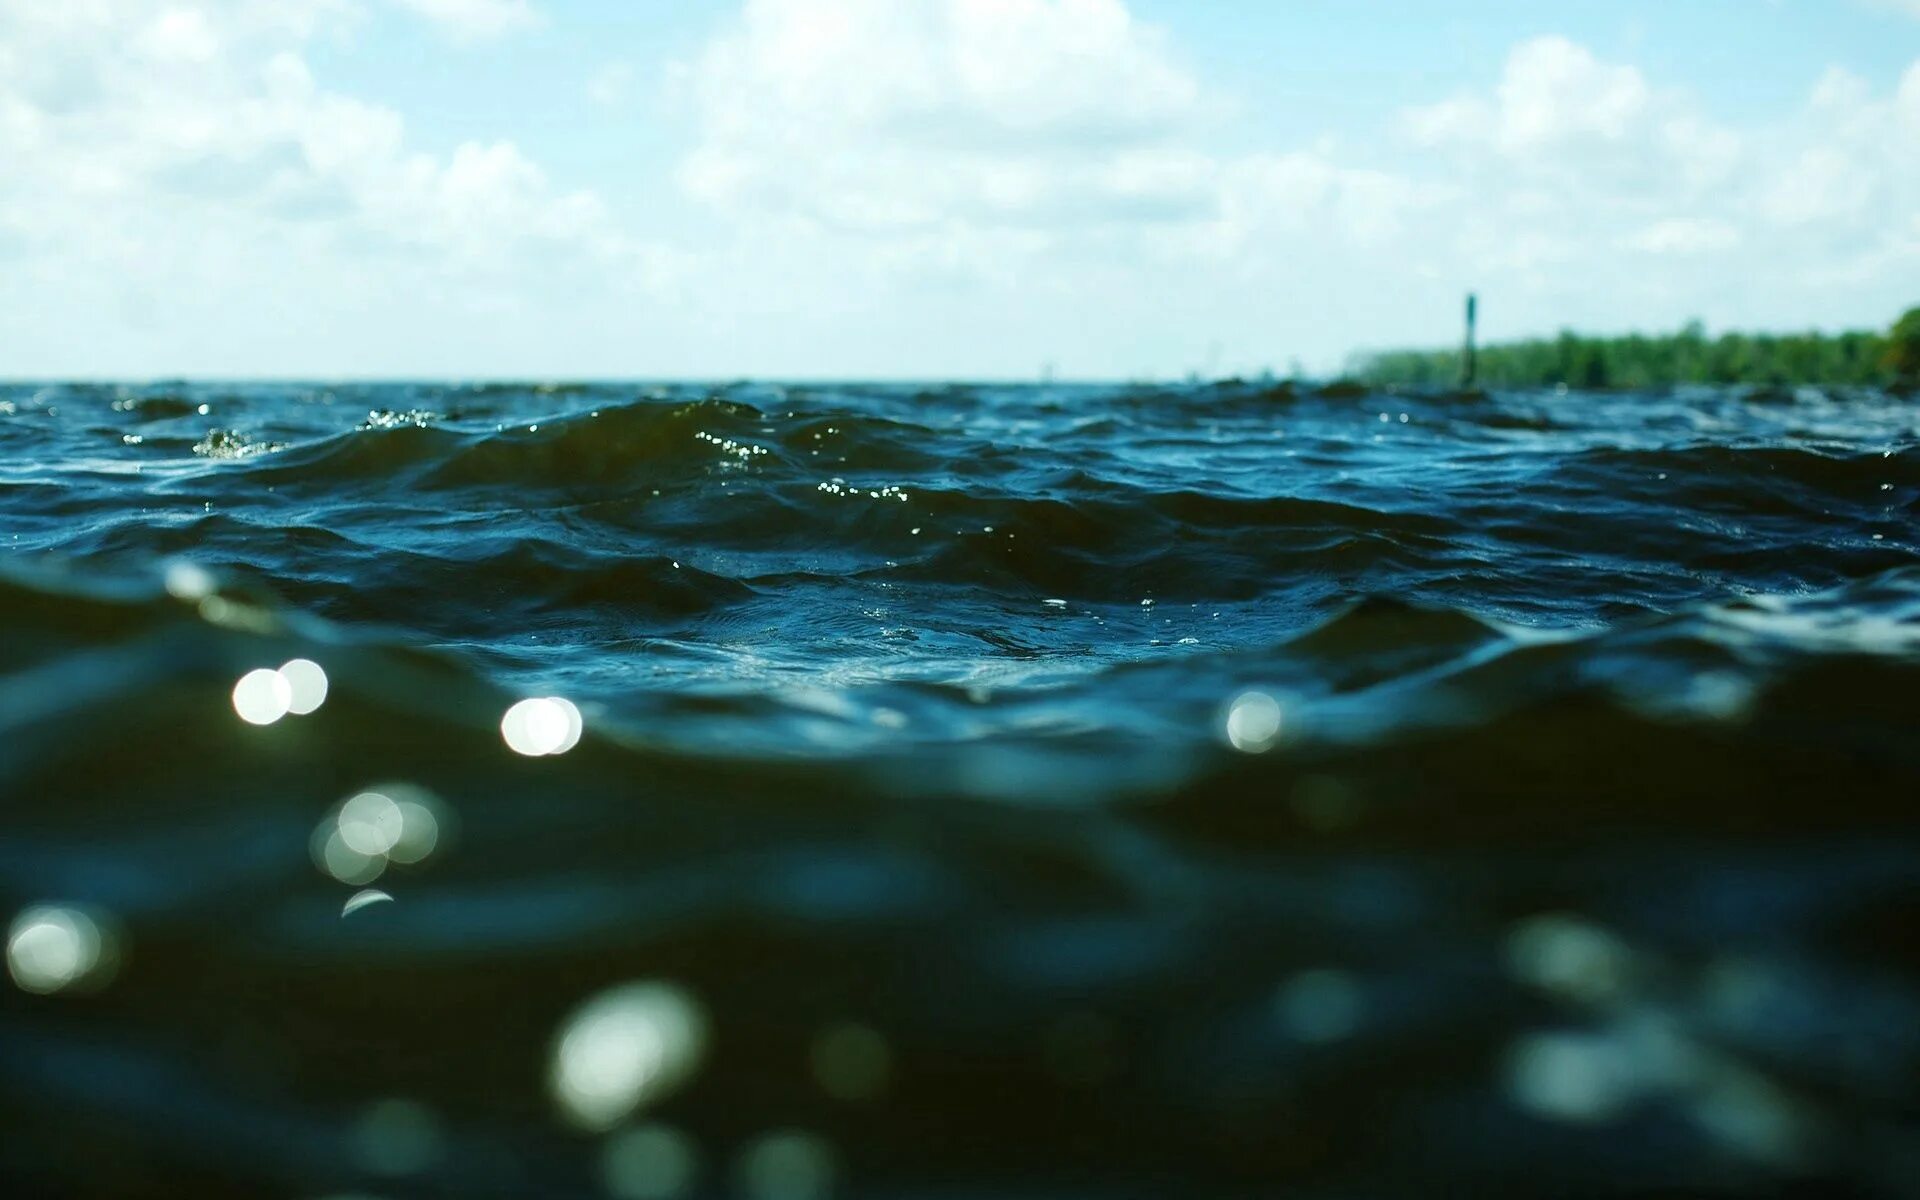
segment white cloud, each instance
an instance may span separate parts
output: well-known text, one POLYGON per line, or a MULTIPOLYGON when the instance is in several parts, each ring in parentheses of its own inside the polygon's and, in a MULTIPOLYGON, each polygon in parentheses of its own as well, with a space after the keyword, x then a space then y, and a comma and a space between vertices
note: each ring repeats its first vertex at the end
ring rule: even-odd
POLYGON ((1425 144, 1487 143, 1510 155, 1524 155, 1583 141, 1622 142, 1640 130, 1655 108, 1655 94, 1637 68, 1604 63, 1583 47, 1561 36, 1546 36, 1523 43, 1510 54, 1503 77, 1491 98, 1464 96, 1409 111, 1404 122, 1416 140, 1425 144))
MULTIPOLYGON (((1316 261, 1389 243, 1428 197, 1425 190, 1381 170, 1339 164, 1326 147, 1223 155, 1207 147, 1231 109, 1183 67, 1160 29, 1136 20, 1121 0, 752 0, 680 78, 700 136, 677 176, 686 195, 731 219, 739 261, 782 280, 775 294, 818 293, 837 283, 850 299, 812 302, 806 314, 843 312, 847 304, 909 310, 934 296, 966 295, 1001 314, 1017 313, 1039 299, 1110 331, 1128 297, 1171 293, 1211 278, 1254 289, 1316 261)), ((1050 336, 1042 328, 1021 328, 1003 341, 1050 336)), ((1037 345, 1014 353, 1037 360, 1055 351, 1037 345)))
POLYGON ((635 82, 635 72, 630 64, 623 62, 612 62, 601 67, 588 77, 585 87, 588 98, 601 107, 613 107, 624 103, 628 98, 635 82))
POLYGON ((136 227, 205 222, 208 228, 282 220, 295 211, 325 212, 334 228, 410 244, 440 247, 474 263, 528 237, 587 243, 603 233, 597 202, 589 194, 561 195, 512 144, 466 144, 442 159, 411 150, 398 112, 320 88, 299 52, 332 5, 230 0, 193 5, 119 2, 107 7, 80 0, 53 21, 34 0, 0 0, 0 150, 18 167, 0 177, 0 212, 28 231, 54 241, 73 226, 109 216, 136 227))
POLYGON ((1895 105, 1842 74, 1822 81, 1792 128, 1741 129, 1710 118, 1688 95, 1560 36, 1521 42, 1488 88, 1407 112, 1401 124, 1423 155, 1336 144, 1223 153, 1209 148, 1229 107, 1184 70, 1159 32, 1132 19, 1118 0, 937 0, 910 6, 875 0, 751 0, 683 77, 700 137, 679 170, 685 192, 731 218, 744 244, 792 266, 791 287, 807 287, 807 268, 906 303, 926 287, 1045 288, 1089 324, 1108 320, 1124 295, 1236 297, 1255 305, 1302 286, 1332 308, 1369 311, 1368 293, 1417 281, 1450 313, 1444 293, 1479 285, 1542 322, 1663 323, 1728 305, 1683 263, 1767 244, 1754 265, 1784 290, 1831 278, 1834 262, 1885 283, 1899 268, 1910 215, 1888 210, 1885 189, 1858 185, 1892 169, 1889 151, 1865 159, 1895 105))
POLYGON ((1682 218, 1657 221, 1627 235, 1618 243, 1624 248, 1655 255, 1693 255, 1713 253, 1733 249, 1741 243, 1742 235, 1738 229, 1726 221, 1704 218, 1682 218))
POLYGON ((1920 63, 1892 97, 1878 96, 1865 80, 1836 68, 1813 84, 1799 113, 1783 121, 1737 127, 1709 117, 1685 91, 1658 86, 1631 65, 1609 63, 1562 37, 1523 42, 1510 54, 1502 77, 1486 92, 1462 95, 1403 113, 1402 132, 1429 155, 1422 176, 1459 183, 1462 199, 1431 234, 1436 247, 1450 247, 1458 269, 1492 277, 1491 290, 1541 298, 1563 308, 1561 317, 1618 325, 1636 292, 1659 306, 1687 304, 1720 320, 1768 323, 1768 309, 1856 314, 1868 294, 1890 305, 1915 263, 1912 239, 1902 232, 1920 209, 1920 123, 1906 121, 1907 94, 1920 98, 1920 63), (1680 261, 1736 249, 1752 250, 1737 272, 1693 275, 1680 261))
POLYGON ((1759 197, 1759 211, 1777 226, 1795 226, 1858 216, 1871 200, 1864 183, 1862 166, 1848 153, 1836 147, 1818 146, 1803 150, 1769 179, 1759 197))
POLYGON ((1520 43, 1509 54, 1502 76, 1489 95, 1468 94, 1406 111, 1400 123, 1413 144, 1435 150, 1470 151, 1497 156, 1506 170, 1559 175, 1572 168, 1598 177, 1603 185, 1644 180, 1653 175, 1676 178, 1696 187, 1724 177, 1739 152, 1735 135, 1701 116, 1683 93, 1655 88, 1634 66, 1604 62, 1586 48, 1560 36, 1544 36, 1520 43))
POLYGON ((432 22, 450 37, 467 42, 491 39, 537 27, 543 22, 542 14, 527 0, 394 0, 401 6, 432 22))
POLYGON ((1817 111, 1842 112, 1862 106, 1872 98, 1870 84, 1858 75, 1836 65, 1828 69, 1816 83, 1809 99, 1809 106, 1817 111))
POLYGON ((1304 151, 1288 154, 1251 155, 1229 162, 1223 171, 1224 228, 1238 234, 1242 246, 1282 237, 1342 241, 1361 246, 1386 246, 1405 233, 1412 219, 1448 198, 1444 185, 1426 185, 1385 171, 1340 165, 1322 153, 1304 151))
POLYGON ((1653 265, 1772 241, 1765 267, 1787 285, 1843 258, 1865 273, 1896 270, 1912 211, 1889 207, 1897 154, 1879 144, 1920 85, 1920 66, 1895 100, 1875 99, 1864 82, 1839 73, 1820 81, 1792 128, 1736 129, 1706 116, 1688 95, 1560 36, 1519 43, 1491 87, 1407 112, 1401 126, 1428 156, 1383 167, 1377 154, 1333 144, 1224 154, 1207 149, 1228 106, 1181 66, 1160 32, 1133 19, 1119 0, 751 0, 682 77, 700 137, 678 172, 686 193, 732 218, 743 239, 762 248, 801 229, 834 261, 834 273, 885 288, 889 273, 1006 286, 1044 274, 1054 289, 1085 288, 1095 307, 1108 289, 1193 287, 1208 272, 1279 288, 1305 271, 1343 278, 1412 276, 1564 303, 1588 279, 1580 304, 1618 289, 1698 295, 1694 281, 1653 265))
POLYGON ((679 172, 682 185, 695 197, 726 208, 800 218, 834 228, 902 231, 949 226, 1030 227, 1080 223, 1182 221, 1210 209, 1206 168, 1175 134, 1191 130, 1204 115, 1199 85, 1171 59, 1159 31, 1135 21, 1120 0, 935 0, 909 5, 891 0, 749 0, 740 17, 691 67, 687 78, 702 138, 679 172))
POLYGON ((1756 214, 1784 232, 1803 230, 1830 240, 1837 237, 1884 238, 1920 211, 1920 64, 1919 60, 1906 72, 1890 98, 1877 98, 1864 82, 1842 72, 1830 72, 1814 89, 1802 120, 1784 136, 1755 139, 1756 214))
POLYGON ((340 313, 391 305, 412 313, 494 310, 538 303, 542 293, 586 280, 617 287, 653 279, 663 260, 619 231, 594 193, 562 189, 510 142, 468 142, 436 156, 412 145, 400 113, 319 85, 302 55, 309 40, 352 20, 352 9, 322 0, 77 0, 59 5, 0 0, 0 189, 0 311, 21 319, 63 299, 82 315, 75 326, 112 324, 187 341, 206 341, 194 320, 244 325, 266 317, 262 296, 291 311, 340 313))
MULTIPOLYGON (((1342 163, 1336 145, 1224 152, 1214 147, 1234 111, 1186 68, 1161 29, 1136 19, 1121 0, 752 0, 678 76, 678 90, 699 135, 677 172, 684 194, 729 221, 732 259, 714 275, 750 273, 764 285, 741 305, 765 314, 762 329, 788 324, 812 329, 816 343, 920 315, 922 327, 903 331, 911 347, 956 317, 975 331, 974 362, 920 361, 912 369, 971 371, 1062 360, 1067 369, 1122 373, 1204 360, 1229 369, 1257 369, 1290 341, 1288 313, 1372 302, 1346 264, 1391 250, 1437 191, 1365 164, 1342 163), (1185 321, 1169 321, 1156 307, 1220 310, 1217 339, 1262 357, 1213 359, 1185 321)), ((898 339, 866 337, 871 352, 889 353, 898 339)))
POLYGON ((1633 134, 1652 106, 1651 90, 1636 67, 1604 64, 1583 47, 1559 37, 1546 37, 1524 44, 1513 53, 1498 91, 1499 143, 1510 153, 1524 153, 1541 147, 1586 138, 1617 142, 1633 134))
MULTIPOLYGON (((1920 277, 1920 62, 1891 87, 1838 70, 1806 83, 1806 102, 1786 118, 1716 117, 1671 80, 1558 37, 1521 42, 1482 87, 1410 110, 1379 136, 1277 143, 1186 66, 1169 37, 1117 0, 745 0, 671 82, 666 115, 686 118, 676 191, 612 201, 554 180, 526 148, 497 138, 426 147, 399 111, 314 77, 317 40, 364 36, 366 0, 0 0, 0 305, 10 344, 92 371, 96 346, 176 371, 221 364, 226 345, 275 371, 524 371, 531 360, 558 371, 968 373, 1037 369, 1124 374, 1200 365, 1252 370, 1299 353, 1324 367, 1353 341, 1449 337, 1460 291, 1481 288, 1492 333, 1673 323, 1699 313, 1725 323, 1885 320, 1920 277), (682 235, 672 249, 640 239, 630 210, 682 235)), ((617 106, 645 96, 645 68, 612 58, 577 81, 574 99, 617 106)), ((525 28, 526 4, 405 0, 468 16, 467 38, 525 28)))

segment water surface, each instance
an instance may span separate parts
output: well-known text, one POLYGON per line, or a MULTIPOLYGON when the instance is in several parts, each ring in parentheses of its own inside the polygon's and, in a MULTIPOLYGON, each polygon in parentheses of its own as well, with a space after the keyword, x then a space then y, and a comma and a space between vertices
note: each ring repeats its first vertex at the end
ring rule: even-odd
POLYGON ((1920 409, 1877 391, 1404 394, 1236 384, 1102 387, 194 385, 0 386, 0 879, 15 984, 0 999, 0 1173, 45 1196, 1357 1196, 1432 1193, 1437 1180, 1480 1194, 1915 1194, 1920 1172, 1920 700, 1920 409))

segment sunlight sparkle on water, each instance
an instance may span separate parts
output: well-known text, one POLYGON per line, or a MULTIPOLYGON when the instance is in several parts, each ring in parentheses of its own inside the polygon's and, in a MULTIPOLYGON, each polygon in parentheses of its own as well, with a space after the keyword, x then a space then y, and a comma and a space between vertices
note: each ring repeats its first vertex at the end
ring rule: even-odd
POLYGON ((695 1072, 705 1051, 708 1021, 695 999, 672 984, 650 982, 621 985, 595 995, 566 1018, 553 1050, 550 1072, 551 1091, 566 1118, 579 1127, 597 1131, 611 1128, 637 1109, 672 1092, 695 1072))
POLYGON ((1235 698, 1228 709, 1224 731, 1229 744, 1243 753, 1263 753, 1272 747, 1279 734, 1282 722, 1282 711, 1278 702, 1271 696, 1259 691, 1248 691, 1235 698))
POLYGON ((316 826, 309 846, 316 866, 340 882, 358 887, 371 883, 382 875, 390 863, 413 864, 428 858, 440 844, 445 820, 445 806, 427 790, 407 783, 387 783, 361 791, 339 804, 316 826))
POLYGON ((579 709, 570 701, 558 696, 523 699, 511 706, 504 715, 501 724, 502 735, 510 749, 521 755, 534 757, 565 754, 577 745, 585 726, 579 709))
POLYGON ((289 715, 308 715, 319 709, 328 695, 328 678, 323 668, 312 660, 296 658, 275 669, 260 668, 248 672, 237 681, 232 694, 233 707, 242 720, 255 725, 270 725, 289 715))
POLYGON ((376 792, 362 792, 342 803, 337 822, 342 841, 355 852, 368 856, 387 854, 399 840, 404 819, 399 807, 389 796, 376 792))
POLYGON ((21 912, 11 925, 7 947, 7 962, 10 975, 22 990, 43 994, 55 993, 86 982, 103 982, 111 975, 117 955, 113 934, 85 910, 73 906, 49 904, 32 907, 21 912))
POLYGON ((308 715, 317 710, 325 701, 330 686, 324 668, 311 660, 296 657, 279 667, 279 674, 287 683, 291 693, 288 711, 294 715, 308 715))
POLYGON ((1630 951, 1618 938, 1602 928, 1570 914, 1552 913, 1537 915, 1513 927, 1506 946, 1508 968, 1514 976, 1524 982, 1575 1001, 1592 1004, 1612 999, 1624 992, 1632 967, 1630 951))
POLYGON ((317 867, 337 881, 353 886, 361 886, 372 882, 384 873, 388 863, 384 855, 364 855, 345 843, 335 819, 327 819, 317 827, 310 843, 310 852, 317 867))
POLYGON ((241 719, 251 724, 264 726, 275 723, 290 712, 293 695, 290 683, 275 669, 260 668, 249 672, 240 678, 233 689, 232 698, 233 707, 241 719))
POLYGON ((1507 1066, 1509 1095, 1521 1108, 1547 1119, 1576 1123, 1602 1122, 1614 1118, 1639 1096, 1639 1087, 1615 1048, 1606 1038, 1592 1033, 1554 1032, 1529 1035, 1511 1047, 1507 1066))
POLYGON ((216 586, 214 579, 204 568, 185 560, 176 560, 167 565, 164 576, 164 587, 171 596, 184 601, 198 601, 212 594, 216 586))

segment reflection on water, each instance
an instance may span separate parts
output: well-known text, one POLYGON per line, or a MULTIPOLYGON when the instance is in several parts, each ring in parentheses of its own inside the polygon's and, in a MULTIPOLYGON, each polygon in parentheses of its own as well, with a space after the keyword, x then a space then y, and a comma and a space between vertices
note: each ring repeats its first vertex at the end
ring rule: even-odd
POLYGON ((9 982, 0 992, 0 1179, 27 1196, 815 1198, 873 1196, 1920 1195, 1919 915, 1920 451, 1911 404, 1870 392, 1752 405, 1736 392, 1340 398, 1226 383, 1182 388, 0 387, 0 504, 12 542, 0 570, 0 889, 9 982))

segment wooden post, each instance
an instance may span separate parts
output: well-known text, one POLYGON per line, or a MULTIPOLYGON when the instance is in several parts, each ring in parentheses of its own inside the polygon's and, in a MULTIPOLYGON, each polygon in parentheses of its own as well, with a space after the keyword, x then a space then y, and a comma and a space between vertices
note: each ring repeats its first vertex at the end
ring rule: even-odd
POLYGON ((1462 355, 1460 385, 1462 389, 1474 387, 1477 375, 1476 325, 1477 321, 1477 294, 1468 293, 1465 303, 1465 331, 1462 355))

